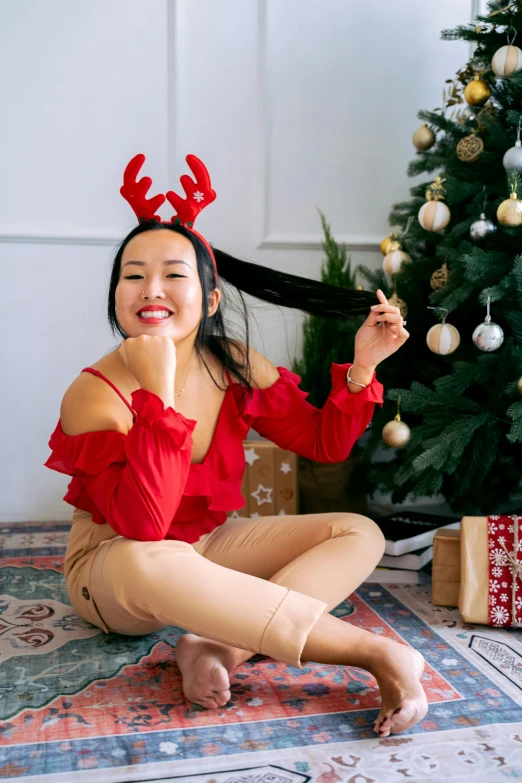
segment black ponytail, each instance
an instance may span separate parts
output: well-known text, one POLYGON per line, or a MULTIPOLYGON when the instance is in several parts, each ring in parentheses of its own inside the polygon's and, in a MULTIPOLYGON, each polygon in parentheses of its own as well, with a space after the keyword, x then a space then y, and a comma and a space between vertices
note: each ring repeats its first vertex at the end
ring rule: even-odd
POLYGON ((197 236, 183 226, 150 221, 140 224, 130 232, 118 248, 112 267, 108 296, 108 320, 113 333, 128 338, 117 320, 115 306, 115 291, 119 280, 122 254, 129 241, 135 236, 145 231, 167 229, 183 235, 191 242, 195 250, 199 276, 202 288, 202 315, 195 342, 196 352, 209 370, 202 351, 207 348, 250 392, 254 386, 248 357, 250 328, 248 310, 243 293, 275 305, 298 310, 306 314, 328 318, 355 318, 369 314, 371 306, 379 302, 377 296, 371 292, 343 288, 271 269, 262 265, 238 259, 221 250, 213 248, 219 278, 222 300, 215 314, 208 318, 208 296, 215 286, 212 260, 205 246, 197 236), (244 332, 236 339, 231 337, 224 324, 223 311, 235 306, 229 301, 224 281, 240 299, 244 332))

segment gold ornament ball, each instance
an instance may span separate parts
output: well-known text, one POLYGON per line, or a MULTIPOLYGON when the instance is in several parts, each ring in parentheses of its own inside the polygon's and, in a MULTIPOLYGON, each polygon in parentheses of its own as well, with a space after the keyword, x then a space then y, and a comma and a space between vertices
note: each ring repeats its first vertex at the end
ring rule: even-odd
POLYGON ((383 261, 383 267, 385 272, 391 277, 394 275, 399 274, 403 269, 403 265, 412 261, 411 257, 404 251, 397 249, 398 250, 393 250, 387 254, 383 261))
POLYGON ((400 419, 399 420, 395 419, 387 423, 382 430, 382 438, 386 445, 395 448, 402 448, 407 445, 411 437, 411 431, 408 425, 400 419))
POLYGON ((439 200, 431 200, 421 207, 418 214, 418 219, 420 224, 425 230, 432 231, 439 231, 446 227, 450 221, 451 215, 450 211, 446 204, 439 200))
POLYGON ((457 329, 451 325, 446 323, 433 325, 428 332, 426 339, 429 349, 433 352, 439 355, 447 355, 454 352, 460 346, 460 335, 457 329))
POLYGON ((517 386, 518 390, 522 395, 522 377, 518 379, 517 386))
POLYGON ((431 276, 430 280, 430 284, 433 290, 437 290, 444 287, 447 283, 448 275, 448 270, 447 265, 445 262, 442 267, 434 272, 431 276))
POLYGON ((392 241, 391 235, 385 238, 384 238, 380 244, 380 250, 383 255, 386 256, 390 251, 389 247, 393 240, 392 241))
POLYGON ((389 304, 394 307, 398 307, 400 311, 401 316, 406 319, 408 312, 408 308, 406 302, 398 297, 395 291, 388 300, 389 304))
POLYGON ((497 50, 492 59, 491 64, 492 69, 497 77, 502 78, 506 78, 522 68, 522 51, 519 47, 511 45, 506 45, 497 50))
POLYGON ((519 226, 522 222, 522 200, 518 199, 516 193, 512 192, 509 199, 504 200, 499 206, 497 210, 497 218, 502 225, 513 227, 519 226))
POLYGON ((470 81, 464 90, 464 97, 467 103, 472 106, 482 106, 488 100, 491 95, 491 90, 487 83, 480 79, 480 78, 477 74, 471 82, 470 81))
POLYGON ((430 149, 434 144, 436 139, 435 134, 432 129, 428 127, 424 122, 412 135, 412 142, 417 150, 422 151, 430 149))

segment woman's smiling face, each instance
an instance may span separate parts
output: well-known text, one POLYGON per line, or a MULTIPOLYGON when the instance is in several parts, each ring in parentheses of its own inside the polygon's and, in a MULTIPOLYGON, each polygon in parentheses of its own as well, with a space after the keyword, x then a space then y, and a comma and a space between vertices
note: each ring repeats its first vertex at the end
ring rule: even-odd
MULTIPOLYGON (((115 302, 117 321, 129 337, 136 337, 142 334, 169 336, 177 343, 193 334, 195 338, 202 314, 202 290, 198 272, 196 254, 192 243, 181 234, 166 229, 146 231, 134 237, 126 246, 122 255, 119 280, 115 292, 115 302), (149 309, 158 311, 156 317, 138 314, 149 309)), ((214 313, 219 303, 220 293, 216 288, 209 296, 209 316, 214 313)))

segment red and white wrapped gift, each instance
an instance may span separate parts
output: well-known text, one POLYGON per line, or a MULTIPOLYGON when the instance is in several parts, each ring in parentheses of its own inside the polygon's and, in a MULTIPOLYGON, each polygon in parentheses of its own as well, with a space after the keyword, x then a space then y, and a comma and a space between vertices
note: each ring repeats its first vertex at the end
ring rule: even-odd
POLYGON ((491 515, 487 517, 464 517, 461 522, 461 583, 459 597, 459 609, 465 621, 498 627, 522 627, 522 516, 514 515, 491 515))

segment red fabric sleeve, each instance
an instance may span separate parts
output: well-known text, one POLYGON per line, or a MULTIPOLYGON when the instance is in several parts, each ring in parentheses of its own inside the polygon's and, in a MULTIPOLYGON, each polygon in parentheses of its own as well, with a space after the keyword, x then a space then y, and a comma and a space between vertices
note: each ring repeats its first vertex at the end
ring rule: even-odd
POLYGON ((351 364, 331 364, 332 390, 322 409, 318 409, 305 400, 309 393, 299 389, 300 376, 283 367, 278 367, 280 377, 273 385, 265 389, 255 389, 252 399, 246 402, 243 418, 254 430, 280 447, 320 463, 333 463, 345 460, 349 455, 355 443, 364 432, 372 418, 376 402, 383 406, 383 385, 377 380, 375 372, 370 384, 360 392, 352 393, 347 389, 346 374, 351 364))
POLYGON ((192 446, 192 434, 197 422, 186 418, 171 407, 165 408, 161 399, 151 392, 140 389, 132 393, 132 405, 137 415, 135 421, 128 434, 108 431, 88 433, 76 436, 57 435, 55 431, 49 445, 53 448, 53 453, 45 465, 51 468, 77 477, 106 522, 119 534, 127 538, 143 541, 164 540, 181 500, 190 469, 192 446))

